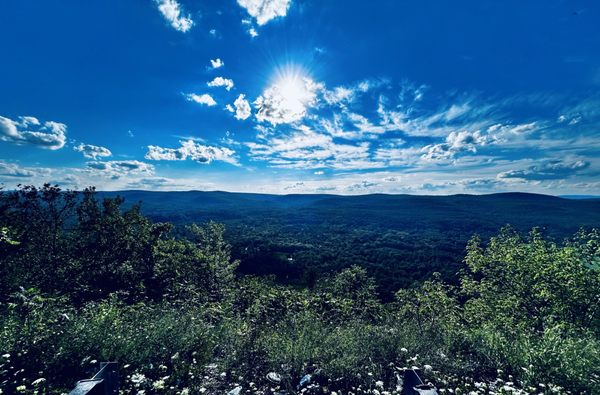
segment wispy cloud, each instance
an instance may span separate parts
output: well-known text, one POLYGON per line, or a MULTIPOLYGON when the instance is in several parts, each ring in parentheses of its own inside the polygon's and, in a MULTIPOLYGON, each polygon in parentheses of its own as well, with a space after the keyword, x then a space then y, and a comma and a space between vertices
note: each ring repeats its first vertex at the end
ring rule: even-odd
POLYGON ((373 162, 369 157, 369 142, 364 142, 357 144, 348 144, 334 142, 332 137, 321 133, 317 133, 304 125, 284 135, 279 134, 275 136, 263 136, 259 142, 250 142, 246 144, 250 150, 250 154, 253 159, 266 161, 274 167, 297 169, 315 169, 322 168, 345 169, 368 169, 380 167, 381 163, 373 162))
POLYGON ((86 164, 88 172, 92 172, 96 174, 115 179, 126 176, 137 175, 150 175, 154 174, 154 167, 150 164, 135 160, 126 160, 124 161, 95 161, 87 162, 86 164))
POLYGON ((187 186, 176 179, 161 177, 151 177, 149 178, 141 178, 127 183, 127 188, 140 189, 148 189, 152 190, 167 189, 173 189, 187 186))
POLYGON ((4 162, 6 161, 0 161, 0 176, 3 177, 28 178, 33 177, 37 173, 31 169, 25 168, 18 165, 14 163, 4 162))
POLYGON ((551 160, 538 165, 534 165, 525 169, 513 170, 499 174, 499 178, 505 178, 503 179, 513 178, 538 181, 564 179, 570 177, 587 168, 591 165, 589 162, 582 160, 568 162, 556 160, 551 160))
POLYGON ((191 93, 193 94, 186 94, 184 95, 186 99, 186 100, 198 103, 199 104, 205 105, 210 107, 211 106, 215 106, 217 103, 210 94, 195 94, 191 93))

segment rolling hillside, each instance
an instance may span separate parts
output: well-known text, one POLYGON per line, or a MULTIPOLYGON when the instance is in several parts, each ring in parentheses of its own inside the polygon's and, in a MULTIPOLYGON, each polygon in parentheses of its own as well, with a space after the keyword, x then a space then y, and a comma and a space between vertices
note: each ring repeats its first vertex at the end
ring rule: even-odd
POLYGON ((227 224, 227 239, 232 243, 234 255, 242 260, 240 271, 252 274, 273 274, 283 281, 295 283, 311 283, 314 278, 353 264, 361 265, 377 278, 381 290, 386 293, 428 277, 435 271, 440 272, 451 281, 461 267, 466 243, 475 233, 487 238, 507 224, 523 234, 535 227, 541 228, 544 233, 558 240, 571 236, 581 227, 600 228, 600 199, 569 199, 539 194, 509 193, 482 195, 421 196, 411 195, 386 195, 382 194, 355 196, 321 195, 276 195, 199 191, 175 192, 120 191, 101 193, 106 196, 120 195, 126 199, 126 205, 142 201, 142 211, 156 221, 168 221, 180 225, 213 220, 227 224))

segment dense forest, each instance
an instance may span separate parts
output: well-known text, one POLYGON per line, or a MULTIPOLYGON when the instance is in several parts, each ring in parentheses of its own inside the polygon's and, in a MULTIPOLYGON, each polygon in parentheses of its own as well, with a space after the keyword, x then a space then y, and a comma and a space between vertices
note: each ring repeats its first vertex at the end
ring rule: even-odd
POLYGON ((124 196, 126 205, 142 202, 141 211, 155 222, 168 222, 175 225, 174 232, 185 235, 185 226, 213 220, 226 225, 225 235, 232 248, 232 256, 240 261, 239 271, 246 274, 259 275, 275 275, 279 282, 310 287, 323 273, 334 273, 354 265, 362 266, 376 281, 378 293, 387 301, 393 299, 393 292, 429 278, 437 271, 445 281, 457 284, 457 272, 464 267, 464 252, 468 241, 475 233, 486 240, 507 224, 523 234, 538 227, 548 236, 560 241, 572 235, 581 228, 600 228, 600 199, 571 200, 551 196, 522 193, 504 193, 478 196, 472 195, 439 196, 385 195, 342 196, 330 195, 272 195, 218 192, 167 192, 121 191, 117 193, 101 193, 107 197, 124 196))
POLYGON ((355 198, 318 195, 280 197, 215 193, 202 195, 198 192, 155 195, 135 192, 109 193, 61 191, 58 187, 48 185, 3 192, 0 197, 0 393, 57 394, 69 391, 77 380, 90 376, 102 361, 118 361, 124 394, 341 394, 401 394, 400 372, 406 367, 419 366, 424 378, 444 393, 469 394, 534 393, 599 393, 600 387, 600 232, 600 203, 524 194, 430 197, 375 195, 355 198))

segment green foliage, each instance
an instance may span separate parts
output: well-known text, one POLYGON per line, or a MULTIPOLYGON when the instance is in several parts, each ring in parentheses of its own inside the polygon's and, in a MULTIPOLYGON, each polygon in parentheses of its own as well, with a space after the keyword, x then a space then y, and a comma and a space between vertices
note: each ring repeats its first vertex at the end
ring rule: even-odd
POLYGON ((362 266, 375 280, 378 292, 385 301, 392 301, 396 290, 417 285, 438 271, 446 282, 456 283, 458 270, 463 268, 464 247, 475 232, 486 239, 495 235, 502 226, 510 224, 520 232, 526 232, 536 226, 542 227, 547 235, 559 240, 572 235, 581 227, 600 227, 600 199, 575 200, 525 193, 508 193, 485 195, 426 196, 396 195, 333 196, 329 195, 271 195, 197 191, 168 192, 121 191, 102 195, 113 197, 120 193, 130 202, 143 201, 144 213, 154 220, 172 222, 180 232, 190 223, 203 223, 213 220, 227 225, 226 239, 232 244, 232 257, 241 260, 239 273, 255 275, 275 275, 281 283, 313 286, 315 281, 354 265, 362 266))
POLYGON ((599 390, 597 379, 600 375, 600 351, 598 347, 600 278, 598 269, 590 263, 598 260, 598 232, 579 232, 573 240, 560 245, 543 238, 539 230, 533 230, 526 239, 506 227, 483 248, 478 238, 473 238, 469 244, 465 260, 468 268, 461 277, 461 287, 451 287, 437 281, 427 281, 417 290, 402 290, 398 292, 400 319, 415 323, 427 338, 446 345, 450 351, 472 366, 476 377, 490 375, 499 368, 519 378, 525 387, 542 382, 555 382, 578 393, 599 390))
POLYGON ((574 328, 592 328, 599 329, 598 322, 600 311, 600 271, 591 268, 590 262, 596 261, 600 256, 600 249, 597 245, 598 236, 596 232, 586 235, 579 233, 576 241, 560 246, 543 238, 540 232, 534 229, 526 240, 510 229, 504 229, 499 236, 492 238, 488 247, 484 249, 479 246, 477 239, 473 239, 467 249, 466 262, 470 271, 462 278, 462 291, 471 298, 465 307, 471 320, 486 321, 493 316, 498 325, 520 331, 540 331, 560 323, 568 324, 574 328))
POLYGON ((19 243, 18 241, 13 239, 10 234, 11 233, 9 228, 7 227, 3 227, 1 228, 0 229, 0 244, 5 243, 11 245, 18 245, 19 243))
POLYGON ((337 391, 374 394, 385 388, 397 395, 396 374, 402 366, 421 366, 427 379, 456 393, 509 393, 517 388, 537 393, 598 393, 600 389, 600 233, 581 231, 561 244, 551 240, 535 230, 525 237, 507 227, 485 244, 475 237, 468 243, 464 271, 450 284, 438 273, 417 285, 397 291, 393 302, 381 302, 376 282, 367 269, 349 263, 336 273, 318 277, 310 288, 282 284, 274 278, 240 275, 222 224, 191 225, 176 238, 168 224, 154 223, 141 213, 139 204, 124 209, 122 198, 99 199, 93 188, 78 194, 47 185, 42 188, 27 187, 0 195, 0 223, 3 235, 19 243, 0 242, 0 283, 2 287, 0 310, 0 388, 4 393, 57 394, 68 390, 76 380, 93 375, 100 361, 115 360, 122 369, 124 393, 227 393, 234 383, 256 383, 249 393, 260 393, 274 386, 263 379, 268 371, 284 372, 290 390, 307 371, 322 383, 307 394, 337 391))

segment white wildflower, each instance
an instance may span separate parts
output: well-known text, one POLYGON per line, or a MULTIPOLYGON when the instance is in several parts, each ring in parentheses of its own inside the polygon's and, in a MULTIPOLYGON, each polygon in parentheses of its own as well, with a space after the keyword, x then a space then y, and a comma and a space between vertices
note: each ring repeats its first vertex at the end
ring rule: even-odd
POLYGON ((137 386, 147 381, 147 379, 144 374, 140 373, 136 373, 131 376, 130 381, 136 385, 137 386))
POLYGON ((165 387, 165 381, 162 379, 155 381, 152 386, 155 389, 164 389, 165 387))

